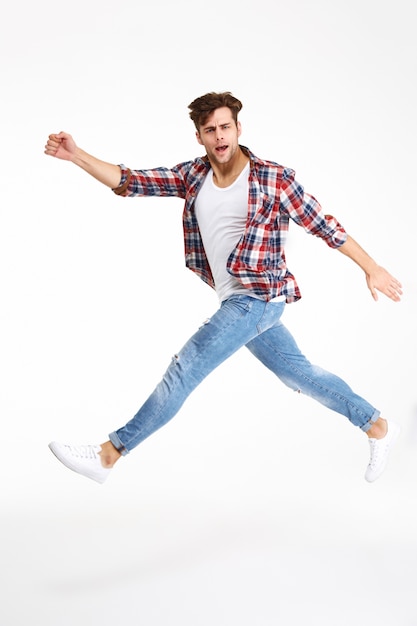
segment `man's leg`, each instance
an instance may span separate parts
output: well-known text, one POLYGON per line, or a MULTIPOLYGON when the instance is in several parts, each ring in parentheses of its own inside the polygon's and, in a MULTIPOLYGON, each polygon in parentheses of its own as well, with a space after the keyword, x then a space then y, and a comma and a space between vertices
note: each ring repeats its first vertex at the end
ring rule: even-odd
POLYGON ((399 433, 398 425, 381 417, 379 412, 363 398, 355 393, 341 378, 309 362, 299 349, 293 337, 280 320, 277 325, 256 337, 247 344, 247 348, 267 367, 279 377, 286 385, 295 390, 308 395, 329 408, 347 417, 354 425, 359 427, 368 435, 371 448, 371 459, 365 475, 366 480, 373 482, 382 472, 385 467, 390 449, 395 442, 399 433))
POLYGON ((365 400, 353 392, 351 388, 339 377, 313 364, 303 355, 291 334, 281 321, 275 327, 268 330, 250 341, 247 346, 251 353, 255 356, 284 382, 289 387, 313 398, 322 404, 335 411, 346 416, 352 423, 366 432, 379 417, 379 412, 365 400))
POLYGON ((169 421, 178 411, 188 396, 206 376, 225 360, 259 333, 263 329, 271 326, 277 322, 284 308, 284 303, 270 305, 260 300, 243 295, 231 297, 223 303, 219 309, 191 338, 173 358, 161 381, 137 413, 126 425, 109 435, 109 440, 100 446, 70 446, 53 442, 50 446, 55 455, 68 467, 100 482, 104 482, 110 469, 119 458, 129 452, 150 435, 169 421), (100 472, 103 466, 105 473, 100 472))
MULTIPOLYGON (((204 378, 230 356, 259 333, 259 325, 265 318, 265 309, 269 306, 264 301, 245 296, 234 296, 223 302, 220 308, 191 338, 172 360, 162 379, 148 399, 133 418, 124 426, 110 435, 110 441, 123 455, 129 452, 146 438, 169 421, 178 411, 186 399, 204 378)), ((273 317, 266 322, 271 325, 277 321, 283 310, 283 304, 273 311, 273 317)))

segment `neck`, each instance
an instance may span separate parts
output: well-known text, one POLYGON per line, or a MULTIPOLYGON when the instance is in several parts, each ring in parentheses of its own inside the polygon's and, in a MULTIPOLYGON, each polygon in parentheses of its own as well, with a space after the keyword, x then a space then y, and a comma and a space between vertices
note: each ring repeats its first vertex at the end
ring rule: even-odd
POLYGON ((213 177, 215 184, 221 187, 229 186, 240 174, 246 165, 249 159, 249 157, 243 153, 240 147, 234 156, 228 163, 222 164, 210 162, 213 172, 213 177))

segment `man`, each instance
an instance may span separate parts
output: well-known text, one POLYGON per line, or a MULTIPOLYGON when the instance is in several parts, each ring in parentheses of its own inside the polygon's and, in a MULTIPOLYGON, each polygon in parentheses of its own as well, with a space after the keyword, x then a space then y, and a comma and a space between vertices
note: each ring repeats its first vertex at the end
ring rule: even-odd
POLYGON ((258 158, 238 142, 242 128, 237 116, 243 104, 229 92, 211 93, 199 97, 189 105, 190 116, 195 125, 197 142, 207 151, 204 157, 177 165, 171 169, 135 170, 101 161, 79 148, 68 133, 50 134, 45 149, 47 155, 72 162, 121 196, 175 196, 185 199, 183 218, 186 265, 217 291, 221 307, 193 336, 173 359, 161 381, 135 416, 125 425, 109 435, 109 440, 100 445, 71 445, 52 442, 49 448, 69 468, 101 483, 106 479, 115 463, 174 416, 192 391, 210 372, 244 345, 288 386, 309 395, 326 406, 344 415, 368 435, 370 446, 370 460, 364 477, 368 482, 376 480, 385 468, 389 453, 399 433, 399 425, 380 416, 380 412, 358 395, 340 378, 311 364, 300 351, 291 335, 280 320, 285 305, 302 297, 295 279, 286 266, 284 246, 290 219, 350 258, 363 269, 372 297, 377 301, 379 291, 394 301, 400 301, 401 283, 374 261, 347 233, 334 217, 324 214, 318 202, 295 180, 293 170, 258 158))

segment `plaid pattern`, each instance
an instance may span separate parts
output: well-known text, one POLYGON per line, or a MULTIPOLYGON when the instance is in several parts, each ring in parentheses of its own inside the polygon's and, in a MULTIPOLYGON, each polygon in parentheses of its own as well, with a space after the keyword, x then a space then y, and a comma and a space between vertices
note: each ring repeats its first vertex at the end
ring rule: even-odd
MULTIPOLYGON (((279 295, 284 295, 287 303, 299 300, 301 294, 295 278, 287 268, 284 249, 290 219, 310 233, 321 238, 332 248, 340 247, 346 240, 347 236, 343 227, 333 216, 324 214, 320 205, 314 197, 304 192, 303 188, 295 179, 293 170, 272 162, 259 159, 245 147, 240 146, 250 159, 248 217, 245 231, 228 260, 228 271, 253 293, 267 301, 279 295)), ((214 282, 204 249, 194 209, 195 199, 210 167, 209 160, 205 157, 179 164, 171 168, 157 168, 149 170, 128 170, 124 165, 120 165, 122 174, 120 186, 113 191, 124 196, 143 196, 178 197, 184 199, 183 223, 186 266, 214 289, 214 282)))

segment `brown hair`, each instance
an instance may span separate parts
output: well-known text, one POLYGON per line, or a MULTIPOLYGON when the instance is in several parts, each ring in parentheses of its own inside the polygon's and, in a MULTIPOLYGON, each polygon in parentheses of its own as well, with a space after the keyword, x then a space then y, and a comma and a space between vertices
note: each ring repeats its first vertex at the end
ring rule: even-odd
POLYGON ((217 92, 210 92, 194 100, 188 107, 190 111, 189 115, 195 126, 198 132, 201 125, 203 125, 211 114, 217 109, 223 107, 228 107, 231 111, 235 123, 237 123, 238 112, 242 109, 242 103, 229 92, 215 93, 217 92))

